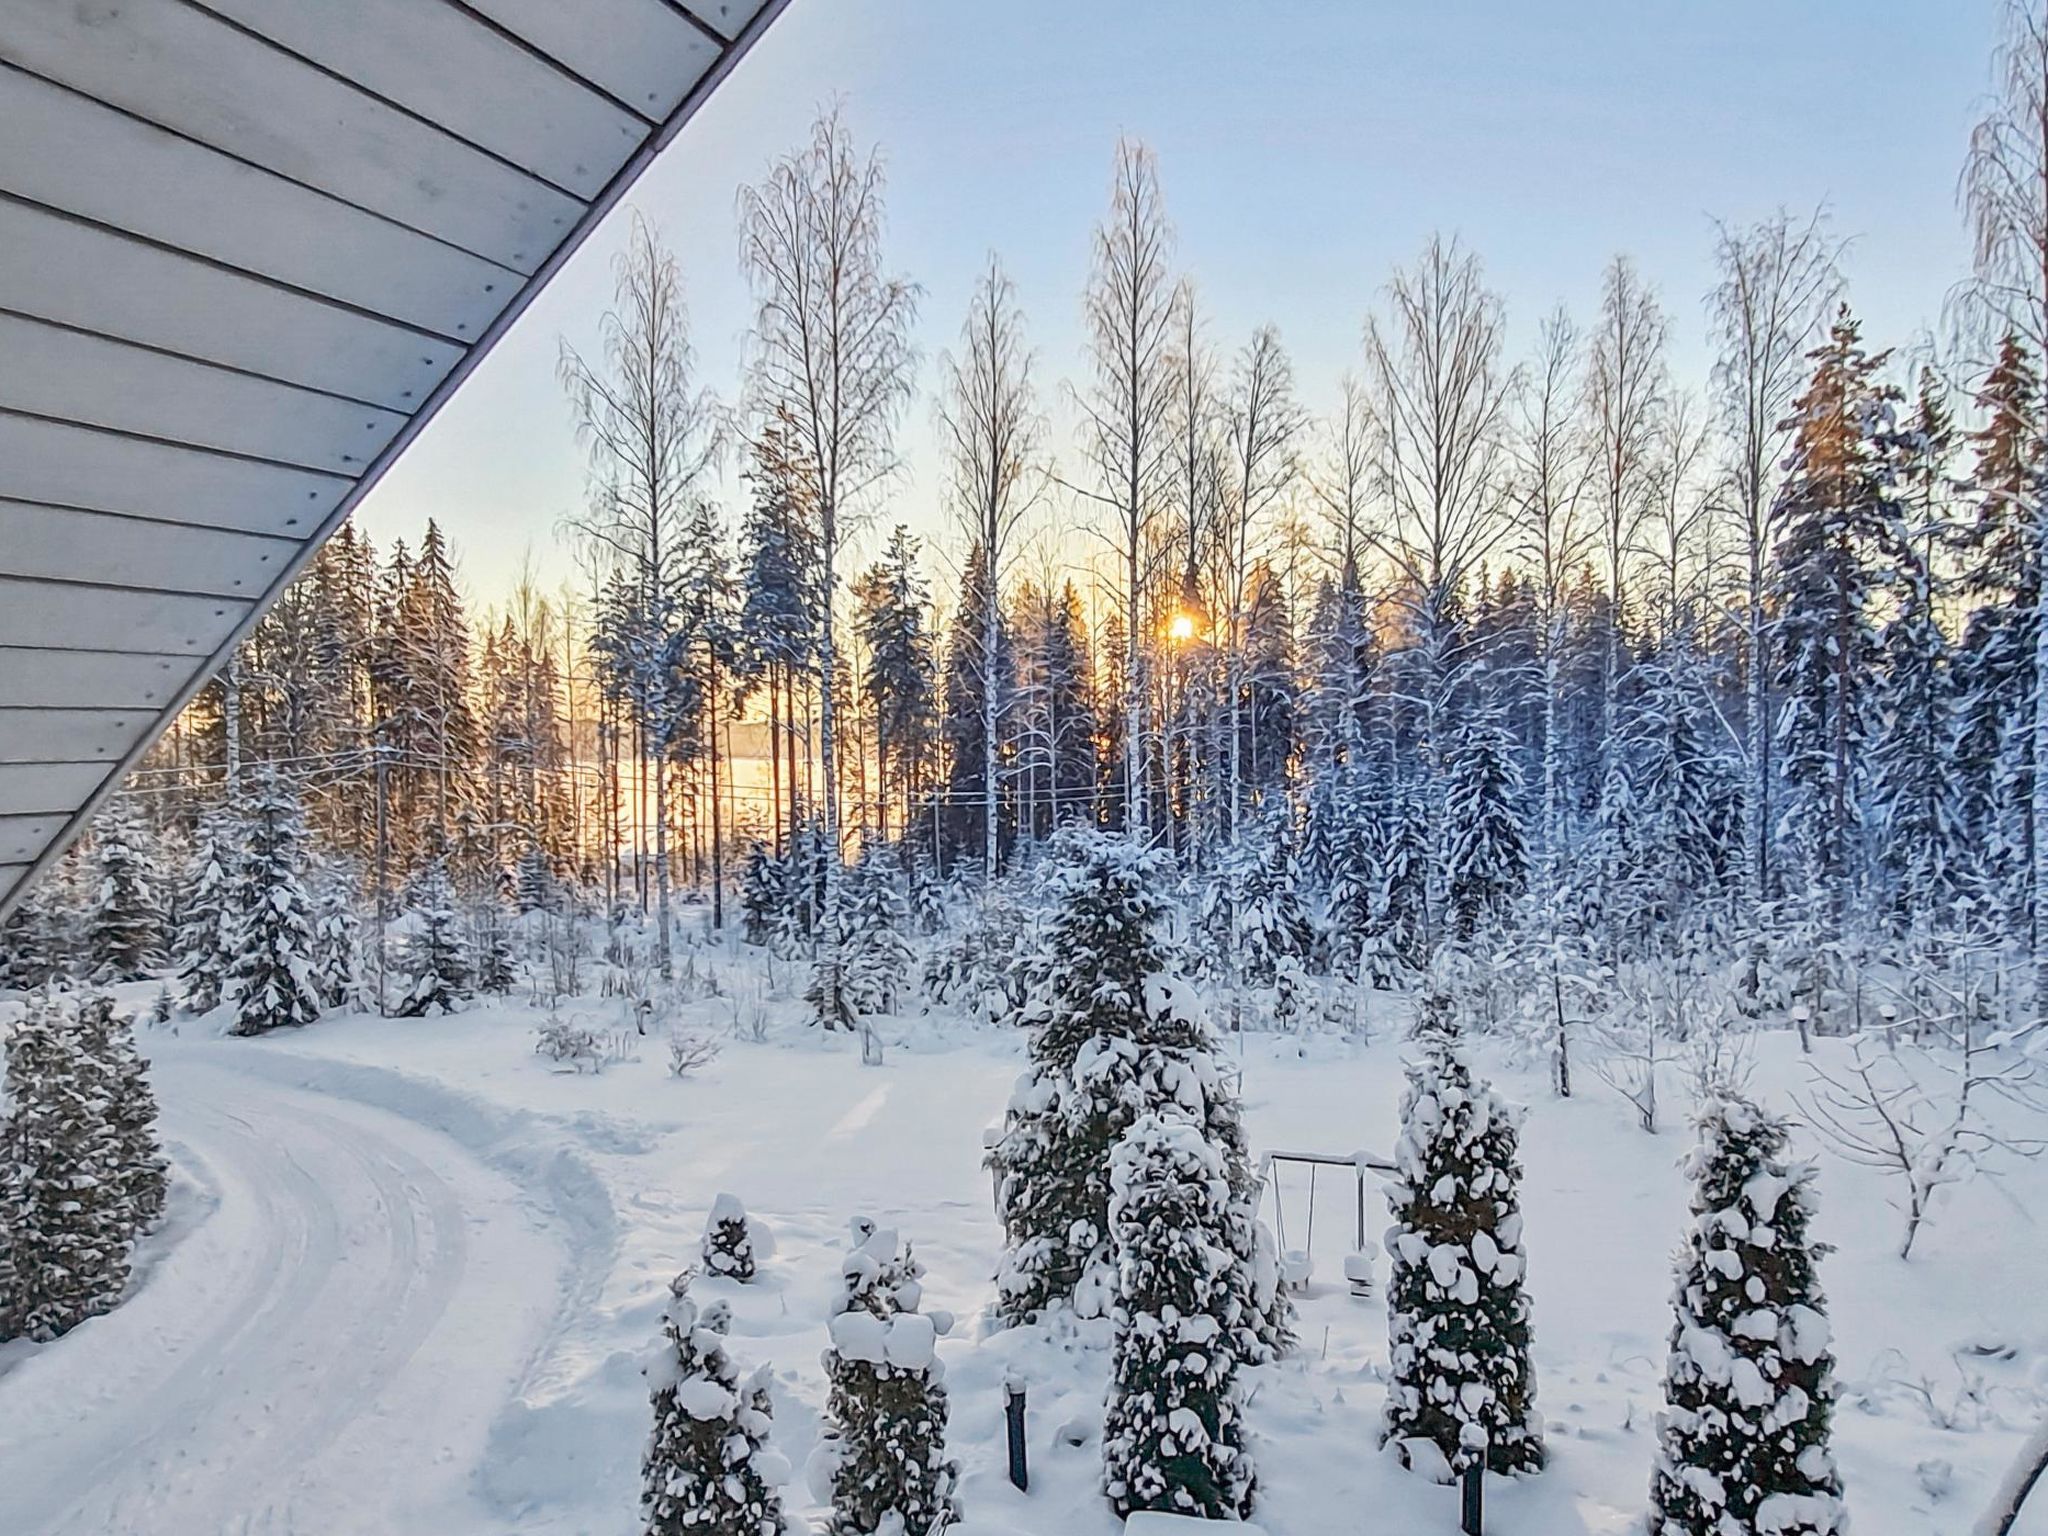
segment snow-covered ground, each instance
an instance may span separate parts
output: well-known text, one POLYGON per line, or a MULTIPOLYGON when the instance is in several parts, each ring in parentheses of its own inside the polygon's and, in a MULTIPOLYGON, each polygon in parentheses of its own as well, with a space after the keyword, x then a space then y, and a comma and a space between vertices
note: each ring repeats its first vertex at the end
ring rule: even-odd
MULTIPOLYGON (((961 1318, 943 1348, 970 1535, 1106 1536, 1117 1528, 1095 1489, 1106 1350, 982 1326, 1000 1239, 980 1150, 1021 1063, 1022 1037, 936 1017, 895 1022, 885 1065, 864 1069, 851 1042, 818 1040, 779 1004, 765 1042, 730 1039, 710 1066, 677 1081, 660 1037, 598 1076, 558 1072, 532 1053, 536 1012, 515 1002, 423 1022, 354 1017, 255 1042, 148 1033, 179 1189, 130 1301, 53 1345, 0 1348, 0 1533, 630 1533, 648 1408, 640 1371, 672 1273, 694 1262, 712 1200, 731 1191, 774 1232, 775 1250, 751 1286, 702 1278, 696 1292, 733 1300, 735 1358, 775 1366, 777 1445, 800 1469, 817 1433, 826 1314, 849 1217, 862 1212, 901 1229, 928 1266, 927 1303, 961 1318), (1028 1382, 1033 1489, 1024 1496, 1004 1481, 1002 1382, 1028 1382)), ((1822 1155, 1820 1231, 1842 1383, 1836 1438, 1856 1530, 1866 1536, 1962 1532, 2048 1400, 2048 1168, 1950 1190, 1910 1264, 1894 1257, 1899 1224, 1879 1175, 1822 1155)), ((1645 1504, 1668 1316, 1669 1256, 1684 1219, 1682 1100, 1673 1082, 1673 1127, 1653 1138, 1597 1083, 1560 1103, 1536 1072, 1481 1046, 1478 1064, 1531 1109, 1522 1144, 1538 1367, 1552 1463, 1540 1478, 1489 1484, 1489 1530, 1552 1536, 1626 1531, 1645 1504)), ((1331 1170, 1316 1189, 1313 1280, 1293 1359, 1249 1374, 1262 1494, 1257 1520, 1273 1536, 1456 1529, 1456 1494, 1402 1472, 1373 1448, 1387 1338, 1382 1303, 1349 1297, 1340 1276, 1355 1210, 1349 1174, 1331 1170)), ((1391 1015, 1368 1040, 1255 1036, 1236 1043, 1254 1150, 1383 1151, 1393 1142, 1401 1047, 1391 1015)), ((1781 1106, 1805 1076, 1790 1036, 1761 1040, 1751 1087, 1781 1106)), ((1289 1244, 1305 1239, 1309 1191, 1299 1171, 1284 1176, 1289 1244)), ((683 1022, 724 1034, 736 1008, 718 997, 682 1009, 683 1022)), ((581 1011, 608 1026, 618 1005, 587 999, 581 1011)), ((2035 1508, 2020 1530, 2048 1536, 2048 1509, 2035 1508)), ((818 1513, 799 1473, 791 1506, 818 1513)), ((1386 1217, 1376 1188, 1367 1215, 1376 1233, 1386 1217)))

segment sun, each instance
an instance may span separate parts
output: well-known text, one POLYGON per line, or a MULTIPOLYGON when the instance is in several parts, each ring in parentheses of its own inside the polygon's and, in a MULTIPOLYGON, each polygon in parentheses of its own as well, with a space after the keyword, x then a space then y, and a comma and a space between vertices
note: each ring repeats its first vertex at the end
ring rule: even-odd
POLYGON ((1195 624, 1192 616, 1185 613, 1177 613, 1169 620, 1168 633, 1171 640, 1178 642, 1187 641, 1193 637, 1195 630, 1195 624))

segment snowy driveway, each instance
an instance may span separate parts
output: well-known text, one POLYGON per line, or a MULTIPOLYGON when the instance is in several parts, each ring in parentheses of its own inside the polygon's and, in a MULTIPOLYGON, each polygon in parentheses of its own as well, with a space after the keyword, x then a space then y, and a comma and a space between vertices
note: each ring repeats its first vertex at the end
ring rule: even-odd
POLYGON ((442 1536, 496 1527, 470 1490, 489 1432, 562 1303, 563 1253, 512 1184, 440 1134, 376 1108, 256 1077, 233 1067, 234 1047, 221 1043, 166 1052, 155 1069, 166 1143, 183 1180, 205 1187, 214 1207, 162 1257, 130 1302, 0 1375, 0 1531, 26 1536, 272 1536, 433 1531, 442 1536))

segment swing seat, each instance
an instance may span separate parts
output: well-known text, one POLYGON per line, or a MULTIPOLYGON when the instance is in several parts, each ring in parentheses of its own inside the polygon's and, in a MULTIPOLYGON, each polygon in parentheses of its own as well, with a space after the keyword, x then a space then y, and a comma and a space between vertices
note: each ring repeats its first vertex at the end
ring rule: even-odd
POLYGON ((1365 1298, 1372 1294, 1374 1271, 1374 1262, 1377 1255, 1377 1245, 1369 1242, 1362 1247, 1346 1254, 1343 1263, 1344 1276, 1354 1297, 1365 1298))
POLYGON ((1289 1290, 1298 1292, 1307 1290, 1313 1272, 1313 1263, 1310 1253, 1304 1249, 1290 1249, 1280 1255, 1279 1266, 1281 1283, 1289 1290))

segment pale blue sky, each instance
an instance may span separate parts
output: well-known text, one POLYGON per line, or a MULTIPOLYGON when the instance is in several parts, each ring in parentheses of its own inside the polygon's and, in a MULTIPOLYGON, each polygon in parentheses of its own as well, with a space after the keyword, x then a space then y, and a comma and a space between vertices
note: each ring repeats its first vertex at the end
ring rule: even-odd
MULTIPOLYGON (((1617 250, 1633 255, 1672 313, 1674 362, 1684 380, 1704 384, 1712 216, 1741 220, 1827 201, 1850 249, 1851 295, 1874 345, 1909 344, 1934 323, 1968 256, 1953 190, 1969 127, 1984 99, 1996 0, 1492 0, 1210 3, 1206 0, 792 0, 783 16, 631 194, 681 259, 704 382, 734 397, 749 304, 735 263, 734 189, 802 137, 820 102, 839 96, 857 137, 881 143, 888 163, 891 264, 922 284, 923 393, 903 426, 907 470, 884 517, 943 532, 928 389, 988 249, 1004 257, 1029 319, 1049 404, 1060 376, 1083 377, 1079 307, 1116 136, 1130 132, 1156 147, 1182 267, 1194 276, 1226 349, 1268 320, 1280 327, 1308 407, 1326 410, 1384 278, 1437 228, 1463 236, 1505 296, 1518 349, 1555 302, 1589 316, 1603 265, 1617 250)), ((358 518, 381 544, 438 516, 454 541, 474 596, 500 597, 530 548, 546 587, 574 572, 555 530, 583 495, 583 462, 554 369, 560 337, 587 345, 608 298, 623 209, 593 236, 368 500, 358 518)))

